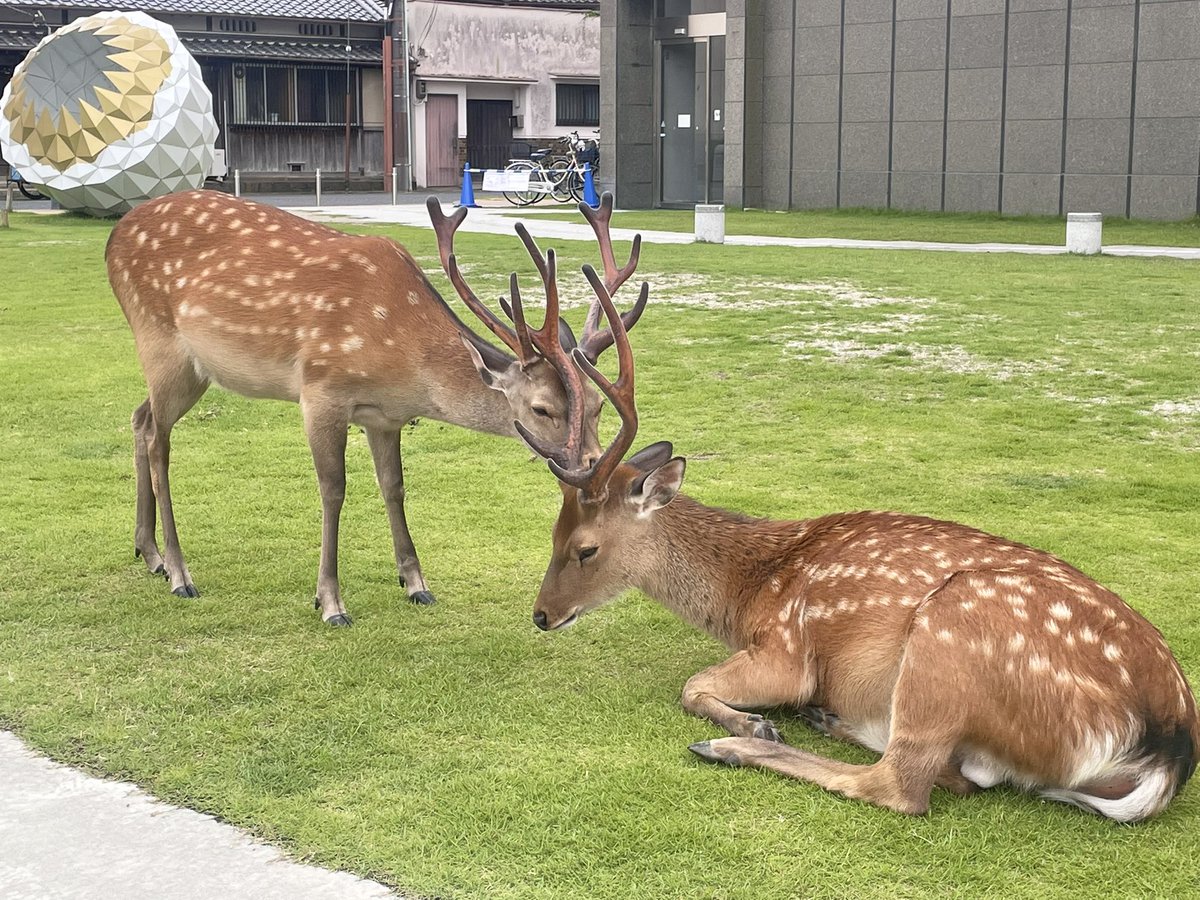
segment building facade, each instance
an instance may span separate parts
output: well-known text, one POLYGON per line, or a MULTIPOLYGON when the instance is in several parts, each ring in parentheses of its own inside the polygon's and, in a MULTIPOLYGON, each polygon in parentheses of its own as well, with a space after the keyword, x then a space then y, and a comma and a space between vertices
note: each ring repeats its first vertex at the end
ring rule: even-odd
POLYGON ((466 161, 474 168, 502 168, 511 157, 535 146, 544 146, 574 130, 589 137, 599 125, 600 93, 599 85, 600 25, 596 0, 512 0, 508 3, 430 0, 414 0, 408 4, 410 53, 414 60, 415 78, 413 117, 415 183, 421 187, 459 184, 466 161))
POLYGON ((722 202, 730 206, 780 209, 859 207, 1064 215, 1067 211, 1097 211, 1112 216, 1178 219, 1200 214, 1200 0, 601 0, 601 128, 614 146, 600 180, 627 207, 722 202))
MULTIPOLYGON (((137 8, 172 26, 199 64, 211 93, 219 130, 217 149, 226 169, 239 171, 251 189, 285 188, 290 184, 311 186, 313 170, 320 168, 334 188, 345 173, 361 187, 389 187, 393 166, 402 180, 400 188, 458 185, 464 165, 502 167, 513 154, 547 144, 575 129, 590 137, 599 124, 599 0, 150 0, 143 0, 137 8)), ((57 27, 113 5, 105 0, 73 0, 69 5, 45 0, 21 0, 0 5, 0 90, 26 54, 57 27)))

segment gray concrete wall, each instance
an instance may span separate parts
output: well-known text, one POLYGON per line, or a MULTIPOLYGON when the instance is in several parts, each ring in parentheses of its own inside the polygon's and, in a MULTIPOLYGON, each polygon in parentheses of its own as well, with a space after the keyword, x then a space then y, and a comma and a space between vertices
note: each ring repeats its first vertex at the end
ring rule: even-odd
POLYGON ((601 57, 600 124, 602 151, 599 189, 613 192, 619 204, 628 208, 646 208, 654 205, 654 146, 658 133, 654 118, 654 46, 651 25, 651 3, 646 0, 601 0, 600 53, 601 57))
POLYGON ((819 0, 762 0, 769 11, 763 60, 764 110, 762 124, 764 203, 769 208, 854 206, 1060 214, 1085 210, 1120 216, 1179 218, 1200 213, 1200 0, 952 0, 819 0))
MULTIPOLYGON (((725 202, 733 207, 808 208, 855 206, 1061 214, 1072 211, 1178 219, 1200 213, 1200 0, 727 0, 725 202)), ((603 186, 616 189, 623 206, 654 205, 654 58, 650 0, 601 0, 602 130, 606 146, 603 186)))

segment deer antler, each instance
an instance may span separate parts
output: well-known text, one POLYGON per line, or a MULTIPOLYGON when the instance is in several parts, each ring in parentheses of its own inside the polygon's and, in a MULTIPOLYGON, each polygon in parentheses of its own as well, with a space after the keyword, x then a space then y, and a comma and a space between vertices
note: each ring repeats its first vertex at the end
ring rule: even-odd
POLYGON ((560 450, 554 450, 539 441, 518 422, 514 424, 519 433, 535 452, 553 462, 561 460, 561 465, 576 464, 582 447, 583 439, 585 407, 582 380, 560 337, 560 306, 557 281, 555 252, 551 248, 544 257, 523 223, 517 223, 516 230, 540 274, 545 289, 546 309, 543 324, 538 330, 531 330, 525 321, 516 273, 510 276, 511 307, 505 304, 505 311, 509 314, 518 330, 523 330, 534 347, 557 371, 566 393, 568 430, 566 442, 560 450))
MULTIPOLYGON (((613 194, 604 191, 599 208, 594 210, 582 201, 578 207, 593 229, 598 241, 604 273, 604 287, 610 299, 636 269, 640 255, 641 234, 634 236, 629 260, 624 267, 617 268, 610 231, 610 225, 613 208, 613 194)), ((589 362, 594 363, 602 352, 614 343, 614 332, 612 327, 600 329, 602 303, 598 300, 591 304, 579 346, 589 362)), ((620 317, 625 331, 631 330, 642 314, 649 293, 643 292, 634 306, 620 317)))
POLYGON ((453 235, 467 216, 467 207, 461 207, 450 217, 445 216, 436 197, 429 197, 426 204, 437 239, 441 264, 460 297, 468 307, 517 357, 523 366, 531 364, 537 359, 524 321, 516 322, 516 330, 509 327, 478 298, 466 282, 458 266, 453 250, 453 235))
MULTIPOLYGON (((580 489, 583 503, 601 503, 607 495, 608 481, 634 441, 638 425, 634 387, 634 363, 625 323, 616 309, 606 285, 591 265, 584 265, 583 270, 609 322, 609 332, 617 348, 619 375, 614 384, 599 372, 581 349, 576 348, 573 353, 576 364, 592 379, 618 412, 621 420, 621 427, 616 437, 597 462, 589 468, 582 468, 577 457, 567 457, 576 468, 568 469, 552 458, 548 458, 549 467, 559 479, 580 489)), ((649 285, 643 282, 635 309, 643 308, 648 298, 649 285)), ((577 426, 582 429, 582 417, 577 426)))

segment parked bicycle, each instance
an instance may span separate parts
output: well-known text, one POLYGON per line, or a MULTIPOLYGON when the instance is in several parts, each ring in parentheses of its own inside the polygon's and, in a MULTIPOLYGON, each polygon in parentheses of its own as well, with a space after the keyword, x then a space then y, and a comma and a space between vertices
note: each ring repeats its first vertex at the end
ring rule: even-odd
POLYGON ((583 164, 588 162, 594 174, 599 164, 599 149, 597 140, 581 137, 578 132, 573 132, 555 142, 564 146, 564 152, 553 154, 551 148, 531 152, 529 159, 512 159, 505 168, 506 172, 529 173, 528 189, 518 191, 503 191, 503 195, 512 205, 525 206, 539 202, 548 196, 561 203, 583 200, 584 190, 583 164))
POLYGON ((7 180, 13 183, 24 197, 30 200, 39 200, 44 199, 44 195, 39 192, 36 187, 22 178, 16 169, 10 167, 7 180))

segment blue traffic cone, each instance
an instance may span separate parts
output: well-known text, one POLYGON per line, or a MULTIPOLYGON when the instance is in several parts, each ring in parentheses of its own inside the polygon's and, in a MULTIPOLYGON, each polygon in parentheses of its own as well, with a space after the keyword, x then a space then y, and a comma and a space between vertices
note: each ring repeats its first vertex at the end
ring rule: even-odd
POLYGON ((584 193, 583 200, 590 207, 594 209, 599 207, 600 201, 595 188, 594 177, 590 164, 585 162, 583 168, 584 193))
POLYGON ((479 208, 475 201, 469 161, 464 166, 461 192, 459 204, 460 207, 475 208, 479 208))

